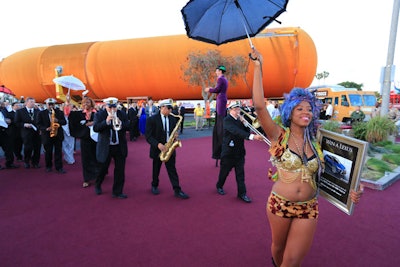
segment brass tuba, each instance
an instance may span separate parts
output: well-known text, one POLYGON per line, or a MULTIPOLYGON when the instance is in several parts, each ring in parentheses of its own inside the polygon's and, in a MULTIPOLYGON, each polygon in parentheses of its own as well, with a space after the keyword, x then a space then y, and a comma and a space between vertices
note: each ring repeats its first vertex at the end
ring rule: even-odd
POLYGON ((60 124, 56 122, 55 111, 56 110, 52 109, 51 112, 50 131, 50 137, 54 137, 57 136, 58 132, 58 128, 60 127, 60 124))
POLYGON ((166 144, 165 143, 166 150, 163 152, 162 150, 159 156, 160 160, 163 162, 167 162, 170 158, 175 149, 179 146, 180 147, 182 147, 181 141, 176 138, 175 136, 177 131, 178 131, 179 127, 182 122, 183 118, 182 116, 171 113, 170 115, 175 116, 173 117, 178 117, 179 119, 175 127, 171 133, 170 132, 170 137, 166 144))

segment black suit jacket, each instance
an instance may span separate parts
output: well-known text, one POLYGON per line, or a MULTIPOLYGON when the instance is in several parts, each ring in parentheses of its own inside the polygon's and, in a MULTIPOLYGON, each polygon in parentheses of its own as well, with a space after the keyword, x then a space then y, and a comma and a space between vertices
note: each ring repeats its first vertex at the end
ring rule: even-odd
POLYGON ((128 109, 128 120, 130 121, 131 125, 138 122, 139 118, 137 117, 138 113, 138 109, 132 107, 128 109))
MULTIPOLYGON (((98 140, 96 148, 96 157, 99 162, 104 163, 108 157, 110 144, 110 131, 113 127, 112 123, 107 126, 106 119, 108 115, 107 110, 104 109, 96 113, 94 117, 94 121, 93 130, 98 133, 98 140)), ((128 128, 128 122, 126 113, 119 110, 117 110, 117 116, 121 121, 121 130, 118 131, 118 136, 120 149, 123 157, 127 157, 128 153, 127 143, 126 136, 126 131, 128 128)))
MULTIPOLYGON (((36 121, 39 128, 42 139, 42 143, 45 144, 51 139, 50 135, 50 131, 46 131, 47 128, 51 126, 50 117, 50 113, 48 109, 47 109, 40 111, 37 117, 37 121, 36 121)), ((62 111, 58 109, 54 109, 55 115, 56 120, 57 118, 57 122, 60 126, 58 129, 57 134, 54 138, 61 140, 65 139, 64 138, 64 133, 62 127, 64 125, 66 125, 66 121, 64 115, 62 111)))
POLYGON ((20 134, 20 131, 15 122, 15 116, 16 112, 14 110, 10 111, 3 109, 2 111, 4 118, 7 118, 11 120, 10 124, 8 124, 8 128, 5 131, 9 137, 10 136, 15 137, 15 135, 20 134))
POLYGON ((27 136, 34 134, 39 134, 39 129, 37 123, 37 118, 40 111, 38 109, 34 109, 33 112, 33 120, 31 120, 31 118, 28 112, 27 108, 22 108, 18 110, 17 111, 15 115, 15 122, 17 126, 21 129, 21 136, 24 140, 27 136), (37 131, 36 131, 32 128, 25 128, 24 125, 25 123, 29 123, 34 125, 37 129, 37 131))
MULTIPOLYGON (((159 113, 155 115, 146 119, 146 132, 145 134, 147 142, 151 145, 150 148, 150 158, 158 158, 161 151, 157 148, 159 143, 165 144, 166 142, 166 133, 164 130, 163 123, 161 117, 162 115, 159 113)), ((169 126, 169 131, 172 132, 176 126, 177 121, 175 117, 171 116, 168 116, 169 126)), ((175 151, 172 153, 176 153, 175 151)))
POLYGON ((243 125, 240 119, 236 120, 230 115, 228 114, 224 119, 223 127, 224 131, 222 144, 222 148, 221 157, 228 156, 233 156, 238 157, 245 156, 246 153, 244 143, 245 138, 248 140, 250 136, 249 129, 243 125))
POLYGON ((184 106, 183 105, 178 108, 179 114, 179 115, 184 116, 186 111, 184 106))
POLYGON ((88 120, 86 120, 86 114, 81 111, 71 111, 68 117, 69 123, 69 128, 71 136, 82 139, 89 139, 90 137, 90 129, 86 124, 86 123, 94 120, 94 116, 95 114, 93 111, 91 114, 91 118, 88 120))

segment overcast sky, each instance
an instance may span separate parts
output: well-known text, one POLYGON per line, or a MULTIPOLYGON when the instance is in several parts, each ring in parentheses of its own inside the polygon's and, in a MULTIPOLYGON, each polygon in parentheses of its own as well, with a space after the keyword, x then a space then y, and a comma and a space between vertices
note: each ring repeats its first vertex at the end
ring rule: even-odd
MULTIPOLYGON (((4 58, 16 52, 29 48, 62 44, 127 39, 145 37, 181 34, 185 34, 185 29, 180 11, 188 0, 115 0, 111 1, 99 0, 73 0, 65 1, 35 0, 5 0, 0 3, 1 32, 0 58, 4 58)), ((345 81, 350 81, 364 84, 364 90, 380 91, 381 68, 387 63, 388 46, 392 15, 393 0, 374 1, 356 0, 290 0, 286 11, 278 18, 283 24, 272 23, 268 28, 285 27, 299 27, 306 31, 312 38, 317 48, 318 62, 317 72, 327 71, 331 75, 325 80, 325 84, 335 84, 345 81)), ((400 41, 399 37, 396 46, 394 65, 399 64, 399 54, 400 41)), ((400 75, 396 71, 395 81, 400 80, 400 75)), ((314 80, 313 85, 318 85, 318 81, 314 80)))

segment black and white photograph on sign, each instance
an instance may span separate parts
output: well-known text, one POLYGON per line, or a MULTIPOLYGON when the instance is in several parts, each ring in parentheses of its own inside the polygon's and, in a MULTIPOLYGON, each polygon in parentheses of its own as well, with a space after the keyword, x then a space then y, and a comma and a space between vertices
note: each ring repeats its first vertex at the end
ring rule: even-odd
POLYGON ((354 205, 350 198, 350 192, 358 187, 363 164, 365 160, 368 143, 354 138, 321 129, 319 132, 319 141, 321 145, 322 152, 324 156, 325 168, 322 174, 319 182, 320 194, 331 203, 341 210, 349 215, 351 215, 353 211, 354 205))

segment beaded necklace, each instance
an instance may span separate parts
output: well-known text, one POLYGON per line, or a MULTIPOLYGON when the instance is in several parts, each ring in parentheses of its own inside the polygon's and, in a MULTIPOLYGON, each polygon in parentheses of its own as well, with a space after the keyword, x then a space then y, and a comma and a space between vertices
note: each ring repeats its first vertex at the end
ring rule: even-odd
POLYGON ((303 164, 302 163, 301 170, 302 174, 301 175, 301 182, 308 182, 312 181, 312 175, 307 169, 308 165, 307 154, 307 147, 308 149, 307 140, 303 146, 301 151, 300 148, 296 141, 296 139, 293 133, 291 131, 291 135, 293 138, 293 140, 297 149, 299 153, 299 155, 303 164), (305 144, 305 148, 304 150, 304 146, 305 144))
POLYGON ((293 139, 294 142, 300 157, 304 165, 307 165, 307 150, 308 148, 307 143, 306 141, 304 145, 303 143, 303 146, 301 150, 300 149, 300 148, 296 141, 295 135, 291 132, 291 137, 292 135, 293 139), (305 148, 304 150, 304 146, 305 144, 305 148))

